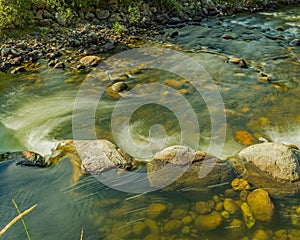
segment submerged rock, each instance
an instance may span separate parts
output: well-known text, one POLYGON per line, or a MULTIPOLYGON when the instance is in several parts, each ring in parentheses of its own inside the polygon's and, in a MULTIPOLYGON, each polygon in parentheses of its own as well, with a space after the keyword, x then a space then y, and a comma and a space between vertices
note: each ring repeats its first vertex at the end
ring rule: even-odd
POLYGON ((213 230, 217 228, 222 224, 223 220, 223 219, 220 213, 216 211, 214 211, 210 214, 206 215, 201 215, 196 218, 195 223, 195 227, 201 231, 209 231, 213 230))
POLYGON ((299 162, 300 156, 297 150, 293 149, 288 146, 281 143, 272 142, 264 143, 253 145, 241 151, 238 155, 239 158, 245 161, 250 162, 263 171, 267 172, 272 176, 276 178, 284 180, 295 181, 299 180, 300 169, 299 168, 299 162))
POLYGON ((45 167, 48 165, 44 157, 37 153, 28 151, 21 151, 19 152, 8 152, 0 154, 0 162, 3 161, 11 160, 16 161, 17 166, 18 165, 34 167, 45 167))
POLYGON ((99 174, 116 166, 124 169, 131 168, 133 159, 126 153, 124 152, 115 145, 107 140, 76 140, 75 143, 77 150, 79 150, 79 155, 81 159, 82 164, 81 165, 82 170, 84 170, 94 174, 99 174))
POLYGON ((89 172, 93 174, 98 174, 116 167, 123 169, 128 169, 132 167, 132 158, 127 154, 120 149, 115 145, 107 140, 65 140, 60 142, 56 148, 54 155, 50 159, 51 163, 55 163, 59 161, 65 157, 69 158, 73 166, 74 173, 72 181, 75 184, 84 173, 89 172))
POLYGON ((161 214, 167 210, 167 209, 166 205, 159 203, 152 203, 154 204, 150 204, 147 210, 148 217, 151 219, 155 219, 161 215, 161 214))
POLYGON ((256 221, 255 218, 254 218, 249 206, 245 201, 241 206, 241 208, 245 224, 246 224, 247 228, 249 228, 249 229, 253 227, 256 221))
POLYGON ((164 227, 164 231, 168 233, 175 233, 180 231, 178 230, 180 230, 182 226, 182 222, 179 220, 170 220, 170 221, 166 223, 164 227))
POLYGON ((240 208, 238 205, 233 199, 229 198, 225 198, 224 203, 224 209, 232 215, 233 215, 239 212, 240 208))
POLYGON ((300 187, 299 174, 299 152, 295 149, 281 143, 268 142, 250 146, 243 150, 239 153, 229 159, 236 172, 241 175, 241 178, 245 179, 252 185, 258 188, 268 189, 269 193, 274 196, 287 195, 293 195, 299 192, 300 187))
POLYGON ((233 190, 241 190, 250 189, 250 186, 248 182, 244 179, 237 178, 235 179, 231 182, 231 187, 232 185, 233 190))
POLYGON ((152 187, 158 187, 165 186, 165 183, 171 183, 165 190, 183 189, 196 190, 200 190, 209 186, 221 184, 221 185, 229 183, 235 176, 231 166, 227 161, 223 161, 207 153, 193 150, 184 146, 171 146, 157 153, 151 161, 147 165, 148 179, 152 187))
POLYGON ((247 202, 255 219, 261 221, 266 222, 270 222, 272 219, 274 215, 275 209, 275 207, 267 192, 265 190, 261 189, 256 189, 249 194, 247 198, 247 202))

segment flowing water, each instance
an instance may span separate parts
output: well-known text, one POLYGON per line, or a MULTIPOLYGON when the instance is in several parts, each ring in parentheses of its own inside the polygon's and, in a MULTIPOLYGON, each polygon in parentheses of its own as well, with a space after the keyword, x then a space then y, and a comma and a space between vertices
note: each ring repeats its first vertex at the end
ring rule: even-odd
MULTIPOLYGON (((271 224, 258 224, 251 230, 241 227, 237 229, 229 224, 234 218, 243 219, 240 215, 230 216, 220 228, 210 232, 200 232, 191 222, 170 230, 166 225, 172 220, 195 215, 195 205, 197 201, 204 201, 228 196, 229 185, 216 189, 212 186, 200 192, 184 191, 167 192, 163 191, 135 195, 114 190, 97 181, 93 176, 83 176, 76 185, 71 183, 73 173, 72 166, 66 158, 57 164, 43 169, 17 166, 10 161, 0 163, 0 228, 4 227, 17 213, 11 201, 14 197, 22 211, 37 203, 38 207, 25 218, 32 239, 79 239, 81 229, 84 228, 84 239, 221 239, 239 239, 245 236, 252 240, 254 232, 261 229, 274 233, 279 230, 298 231, 300 224, 296 218, 291 217, 300 203, 296 198, 282 198, 275 201, 278 212, 276 221, 271 224), (154 203, 163 205, 166 209, 157 217, 149 216, 149 206, 154 203)), ((294 39, 300 37, 300 6, 295 6, 274 11, 211 20, 196 26, 187 26, 178 30, 179 37, 167 41, 172 41, 172 46, 200 64, 206 71, 203 76, 210 76, 219 90, 225 106, 226 122, 226 134, 224 146, 219 156, 224 159, 250 144, 258 142, 260 137, 300 146, 299 77, 300 73, 300 48, 288 44, 294 39), (229 61, 233 57, 244 59, 249 67, 245 68, 229 61), (225 34, 230 34, 235 39, 224 39, 220 37, 225 34)), ((86 132, 82 135, 108 139, 124 147, 127 151, 138 159, 147 160, 156 152, 167 146, 181 143, 182 131, 181 121, 190 121, 192 129, 187 141, 195 143, 200 150, 207 151, 212 137, 220 138, 225 134, 217 129, 215 136, 210 132, 215 120, 210 118, 212 113, 223 109, 207 107, 207 100, 189 80, 173 73, 162 70, 145 68, 133 69, 130 63, 123 63, 127 72, 125 82, 133 91, 128 92, 129 98, 125 101, 117 103, 123 98, 113 93, 102 94, 93 116, 95 131, 90 134, 86 132), (197 120, 196 128, 193 118, 189 115, 187 106, 191 106, 197 120), (144 91, 150 92, 148 102, 138 97, 144 91), (169 87, 159 89, 150 87, 155 82, 169 87), (128 124, 124 118, 126 111, 132 111, 128 124), (133 108, 139 101, 144 107, 133 108), (111 122, 113 113, 117 117, 111 122), (125 145, 132 140, 135 144, 125 145), (139 88, 147 84, 147 89, 139 88), (185 103, 182 97, 190 104, 185 103)), ((86 80, 87 74, 47 68, 44 61, 39 68, 27 73, 18 75, 0 74, 0 120, 1 152, 27 150, 35 151, 43 155, 49 155, 61 139, 73 139, 72 120, 77 115, 73 111, 76 97, 82 82, 86 80)), ((26 234, 20 221, 4 234, 2 239, 26 239, 26 234)), ((105 84, 106 79, 99 79, 85 97, 92 96, 94 90, 99 91, 98 87, 105 84)), ((111 60, 111 68, 118 68, 118 61, 111 60)), ((209 86, 203 83, 199 88, 209 90, 209 86)), ((239 197, 235 194, 229 196, 237 201, 239 197)), ((182 66, 188 70, 190 66, 182 66)))

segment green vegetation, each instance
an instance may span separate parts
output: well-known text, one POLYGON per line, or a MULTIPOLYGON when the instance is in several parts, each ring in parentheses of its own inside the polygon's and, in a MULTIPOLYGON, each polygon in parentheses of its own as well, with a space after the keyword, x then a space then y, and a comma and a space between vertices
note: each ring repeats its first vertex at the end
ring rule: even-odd
MULTIPOLYGON (((53 9, 60 14, 62 22, 66 22, 77 14, 78 9, 94 9, 96 8, 105 9, 113 0, 0 0, 0 29, 16 27, 26 27, 36 21, 33 15, 35 9, 53 9)), ((167 13, 179 13, 183 8, 183 3, 187 2, 191 4, 194 4, 200 1, 194 0, 151 0, 153 1, 147 0, 114 0, 119 6, 124 7, 127 11, 129 15, 129 21, 133 23, 140 21, 140 7, 143 2, 148 3, 152 3, 157 9, 161 9, 167 13)), ((226 3, 230 5, 254 6, 258 4, 269 2, 264 0, 213 0, 214 3, 226 3)), ((289 0, 279 0, 278 3, 283 3, 289 0)))
POLYGON ((113 25, 113 29, 116 33, 120 35, 124 32, 124 27, 120 24, 121 23, 117 21, 117 23, 116 21, 113 25))
MULTIPOLYGON (((6 28, 19 27, 27 26, 34 23, 35 21, 33 14, 33 9, 53 9, 59 13, 62 19, 62 21, 66 21, 76 15, 76 11, 79 9, 88 9, 94 7, 105 8, 109 2, 109 0, 0 0, 0 29, 6 28)), ((129 16, 129 21, 133 23, 140 21, 140 7, 143 2, 142 0, 137 1, 131 0, 117 0, 117 4, 123 7, 127 8, 129 16)), ((151 2, 158 8, 166 10, 166 12, 174 11, 177 12, 182 8, 180 0, 155 0, 151 2)))
MULTIPOLYGON (((24 220, 22 216, 21 219, 21 220, 25 230, 28 240, 31 240, 30 233, 29 235, 28 229, 24 220)), ((17 204, 13 198, 12 201, 19 215, 21 214, 21 212, 17 204)))
POLYGON ((129 21, 132 23, 138 22, 140 19, 140 14, 139 5, 135 5, 133 6, 129 6, 128 9, 129 17, 129 21))
POLYGON ((39 8, 54 9, 60 13, 63 19, 67 19, 74 15, 72 14, 80 8, 86 8, 92 5, 97 5, 106 4, 108 0, 0 0, 0 29, 13 27, 14 26, 20 27, 25 26, 29 24, 34 23, 33 14, 33 9, 39 8))

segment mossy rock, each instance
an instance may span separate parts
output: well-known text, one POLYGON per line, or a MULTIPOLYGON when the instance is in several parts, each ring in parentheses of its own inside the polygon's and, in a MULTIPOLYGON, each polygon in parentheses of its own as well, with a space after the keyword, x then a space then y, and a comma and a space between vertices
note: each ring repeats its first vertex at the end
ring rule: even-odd
POLYGON ((198 230, 203 231, 209 231, 213 230, 217 228, 222 224, 223 220, 223 219, 220 213, 216 211, 213 211, 213 212, 207 215, 201 215, 196 218, 195 222, 195 226, 198 230))
POLYGON ((275 207, 267 192, 265 190, 261 189, 257 189, 248 194, 247 201, 247 202, 255 219, 261 221, 269 223, 273 219, 275 212, 275 207))

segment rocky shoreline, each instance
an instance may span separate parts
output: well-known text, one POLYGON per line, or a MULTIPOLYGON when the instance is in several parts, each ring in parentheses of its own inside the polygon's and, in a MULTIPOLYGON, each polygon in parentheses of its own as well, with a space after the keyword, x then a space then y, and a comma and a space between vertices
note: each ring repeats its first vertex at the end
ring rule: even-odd
MULTIPOLYGON (((212 18, 243 12, 253 12, 265 9, 274 8, 278 6, 277 2, 259 3, 248 5, 231 6, 227 4, 215 4, 211 1, 200 1, 198 5, 182 4, 185 6, 180 12, 174 13, 164 13, 151 5, 143 3, 138 10, 138 19, 131 19, 136 16, 129 12, 127 8, 120 8, 114 4, 109 4, 106 10, 97 8, 80 10, 77 14, 65 19, 56 11, 52 9, 45 9, 45 6, 33 6, 33 13, 38 26, 31 26, 32 30, 27 30, 23 35, 21 30, 17 30, 17 36, 10 39, 8 31, 3 40, 0 49, 0 71, 5 72, 9 72, 13 74, 26 71, 35 66, 40 59, 47 59, 49 67, 62 69, 69 68, 81 70, 91 66, 86 66, 78 61, 82 57, 93 55, 101 56, 104 59, 110 54, 135 47, 137 47, 144 43, 148 43, 152 41, 157 41, 158 37, 165 37, 172 38, 176 37, 177 32, 166 33, 165 28, 179 28, 189 25, 199 25, 204 20, 208 20, 212 18)), ((289 5, 300 1, 288 1, 289 5)))

